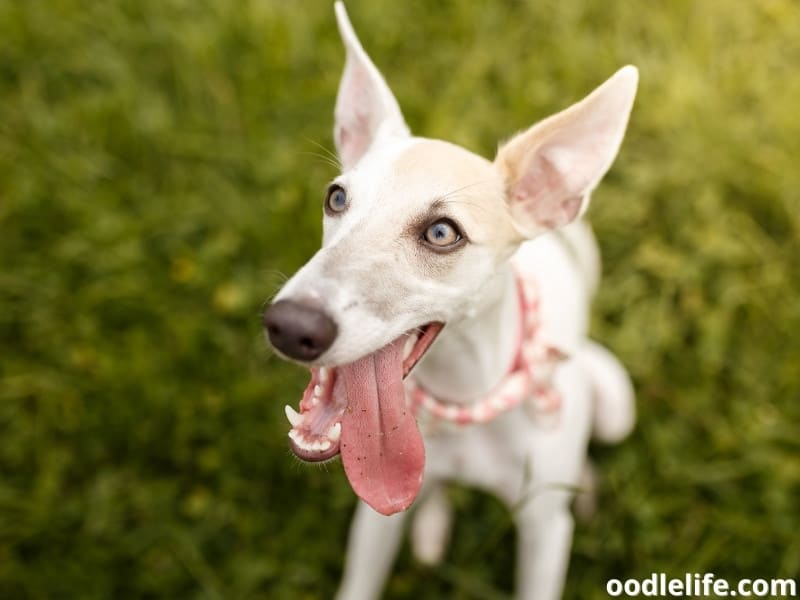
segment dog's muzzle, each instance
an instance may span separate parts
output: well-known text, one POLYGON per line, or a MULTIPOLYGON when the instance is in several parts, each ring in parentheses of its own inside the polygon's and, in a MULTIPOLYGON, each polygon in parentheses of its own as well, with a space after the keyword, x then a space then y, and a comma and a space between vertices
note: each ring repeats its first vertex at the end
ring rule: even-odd
POLYGON ((296 301, 288 300, 280 300, 269 307, 264 313, 263 324, 270 341, 274 347, 289 358, 302 361, 314 360, 327 350, 333 344, 338 332, 337 324, 322 310, 296 301))

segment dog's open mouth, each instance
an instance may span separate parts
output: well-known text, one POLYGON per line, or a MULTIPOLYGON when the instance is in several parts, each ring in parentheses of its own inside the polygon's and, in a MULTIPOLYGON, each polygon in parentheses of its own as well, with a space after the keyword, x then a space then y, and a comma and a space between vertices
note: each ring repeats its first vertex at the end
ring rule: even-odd
POLYGON ((304 392, 299 413, 287 404, 286 414, 292 426, 289 433, 291 450, 302 460, 313 462, 323 461, 341 453, 345 471, 355 492, 378 512, 391 514, 408 508, 419 492, 424 464, 424 446, 414 416, 406 404, 403 380, 422 357, 443 328, 443 324, 436 322, 405 333, 382 348, 352 363, 338 367, 311 368, 311 380, 304 392))

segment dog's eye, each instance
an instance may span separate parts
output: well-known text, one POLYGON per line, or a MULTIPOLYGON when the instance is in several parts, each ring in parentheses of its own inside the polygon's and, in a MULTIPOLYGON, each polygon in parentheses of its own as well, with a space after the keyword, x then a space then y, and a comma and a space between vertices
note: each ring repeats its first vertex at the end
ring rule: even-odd
POLYGON ((456 244, 462 239, 462 235, 453 222, 447 219, 442 219, 431 224, 424 232, 424 238, 426 242, 435 247, 441 249, 447 248, 456 244))
POLYGON ((335 215, 344 212, 348 207, 348 200, 347 195, 344 189, 338 185, 334 184, 329 187, 325 202, 325 211, 330 215, 335 215))

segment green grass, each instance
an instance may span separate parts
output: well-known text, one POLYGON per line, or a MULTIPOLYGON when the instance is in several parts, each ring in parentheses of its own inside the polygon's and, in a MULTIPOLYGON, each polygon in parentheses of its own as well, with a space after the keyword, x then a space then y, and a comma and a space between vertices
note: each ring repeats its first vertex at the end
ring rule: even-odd
MULTIPOLYGON (((343 59, 330 4, 322 1, 130 0, 0 2, 0 598, 330 598, 339 578, 353 497, 338 463, 321 469, 301 466, 287 453, 283 404, 297 401, 307 375, 268 354, 258 319, 264 302, 319 245, 321 192, 334 174, 317 144, 331 148, 332 108, 343 59)), ((622 0, 378 2, 350 0, 349 11, 366 47, 386 75, 416 133, 449 139, 489 156, 499 140, 580 98, 626 62, 641 67, 641 88, 626 141, 616 165, 595 195, 590 213, 604 252, 605 278, 594 312, 593 332, 622 358, 636 381, 640 419, 635 435, 618 447, 592 449, 603 475, 599 514, 577 527, 566 598, 603 598, 606 579, 708 571, 726 577, 800 577, 800 85, 800 10, 794 0, 629 2, 622 0)), ((473 491, 453 489, 458 521, 445 568, 430 572, 414 564, 405 545, 387 589, 386 598, 504 598, 511 592, 514 531, 498 501, 473 491)))

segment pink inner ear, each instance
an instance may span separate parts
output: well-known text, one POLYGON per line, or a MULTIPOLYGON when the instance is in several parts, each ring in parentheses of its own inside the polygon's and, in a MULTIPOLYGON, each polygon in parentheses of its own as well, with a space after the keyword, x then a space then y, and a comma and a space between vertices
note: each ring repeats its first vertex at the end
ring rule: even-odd
POLYGON ((337 101, 337 125, 335 139, 344 166, 353 166, 368 149, 375 133, 373 129, 373 114, 376 110, 377 103, 369 74, 359 65, 350 62, 346 67, 346 71, 340 91, 340 97, 337 101))
POLYGON ((358 160, 368 150, 370 138, 368 118, 364 115, 355 115, 355 118, 344 125, 338 127, 336 133, 336 143, 343 165, 354 165, 358 160))
POLYGON ((582 205, 583 197, 569 193, 564 177, 546 156, 537 153, 524 170, 522 175, 511 187, 509 195, 511 203, 512 212, 526 222, 532 221, 539 226, 550 228, 562 226, 572 221, 578 214, 582 205))

